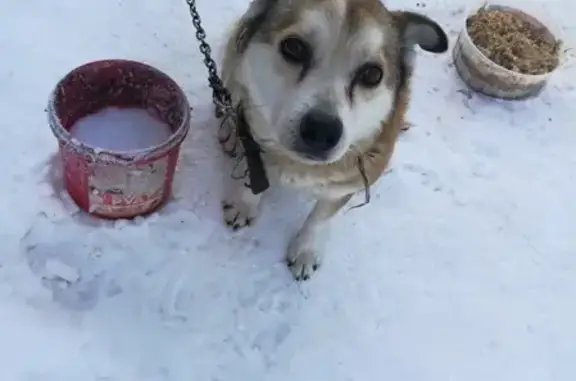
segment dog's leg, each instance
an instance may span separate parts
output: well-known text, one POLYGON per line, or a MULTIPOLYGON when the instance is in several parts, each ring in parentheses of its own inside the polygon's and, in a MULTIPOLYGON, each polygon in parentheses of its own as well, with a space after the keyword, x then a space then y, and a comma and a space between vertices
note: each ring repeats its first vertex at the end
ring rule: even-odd
POLYGON ((230 227, 235 231, 247 226, 250 226, 259 214, 262 194, 255 195, 250 188, 245 185, 245 180, 241 179, 237 180, 232 180, 232 186, 229 191, 227 196, 222 203, 222 208, 226 225, 230 227))
POLYGON ((327 232, 328 223, 331 218, 351 199, 352 195, 348 195, 338 199, 330 199, 318 200, 299 231, 291 241, 289 245, 286 257, 287 264, 296 280, 307 280, 320 265, 323 257, 323 241, 327 232))
POLYGON ((235 231, 244 227, 251 225, 258 215, 260 210, 260 203, 262 198, 262 194, 255 195, 252 191, 246 184, 247 180, 246 176, 240 175, 248 173, 246 158, 243 155, 243 147, 238 140, 236 133, 236 125, 235 118, 231 117, 225 117, 219 130, 218 137, 220 143, 223 151, 230 157, 236 158, 236 162, 232 170, 231 177, 226 185, 226 192, 225 197, 222 203, 222 207, 225 223, 235 231))

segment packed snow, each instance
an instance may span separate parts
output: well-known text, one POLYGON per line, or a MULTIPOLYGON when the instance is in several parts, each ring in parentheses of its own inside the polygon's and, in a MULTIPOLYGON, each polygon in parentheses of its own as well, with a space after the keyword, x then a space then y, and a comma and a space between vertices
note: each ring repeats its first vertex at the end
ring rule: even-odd
POLYGON ((166 142, 172 133, 170 126, 156 119, 145 110, 136 108, 126 108, 108 107, 81 118, 71 127, 70 134, 78 140, 92 147, 114 151, 129 151, 146 149, 166 142))
MULTIPOLYGON (((367 207, 346 211, 336 220, 325 264, 310 282, 296 284, 282 261, 286 244, 310 206, 309 201, 286 191, 274 191, 267 200, 263 215, 254 228, 231 234, 221 221, 220 200, 223 173, 205 70, 184 0, 55 0, 3 1, 0 14, 0 151, 4 160, 0 201, 0 380, 7 381, 294 381, 372 381, 573 381, 576 377, 576 127, 576 71, 570 49, 563 64, 539 98, 521 102, 495 101, 470 92, 455 75, 450 53, 439 57, 419 52, 409 119, 415 126, 401 137, 390 171, 373 190, 373 200, 367 207), (155 215, 133 221, 104 222, 85 216, 70 200, 63 189, 56 142, 48 126, 44 110, 51 89, 62 76, 81 63, 104 58, 136 59, 159 68, 180 83, 194 109, 192 128, 182 148, 173 201, 155 215)), ((389 1, 388 6, 426 13, 444 25, 453 44, 469 7, 481 3, 462 0, 389 1)), ((218 58, 230 23, 246 9, 249 0, 198 1, 208 38, 218 58)), ((550 22, 570 48, 576 38, 575 3, 570 0, 519 0, 512 2, 550 22)))

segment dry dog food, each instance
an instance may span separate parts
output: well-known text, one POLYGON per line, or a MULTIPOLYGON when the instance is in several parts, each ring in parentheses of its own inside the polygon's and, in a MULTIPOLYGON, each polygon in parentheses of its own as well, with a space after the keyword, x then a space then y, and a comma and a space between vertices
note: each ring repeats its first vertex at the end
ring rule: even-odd
POLYGON ((512 12, 500 10, 485 9, 480 11, 467 19, 467 31, 474 44, 481 50, 483 54, 495 63, 507 69, 524 74, 536 75, 547 73, 555 69, 559 62, 559 52, 560 42, 550 39, 542 29, 533 25, 512 12))

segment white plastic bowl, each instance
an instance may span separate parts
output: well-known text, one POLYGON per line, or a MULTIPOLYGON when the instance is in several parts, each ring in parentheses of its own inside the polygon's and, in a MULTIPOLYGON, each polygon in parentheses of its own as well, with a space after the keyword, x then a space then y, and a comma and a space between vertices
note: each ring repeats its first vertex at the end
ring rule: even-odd
POLYGON ((556 41, 556 37, 552 33, 549 28, 528 14, 516 8, 500 5, 488 5, 477 9, 467 15, 464 21, 464 25, 453 50, 453 57, 456 70, 461 79, 473 90, 488 96, 504 99, 517 100, 535 97, 542 91, 551 75, 560 65, 550 72, 538 75, 523 74, 509 70, 496 64, 483 54, 474 44, 469 36, 466 24, 467 19, 482 9, 497 9, 514 13, 535 26, 542 29, 546 36, 552 41, 556 41))

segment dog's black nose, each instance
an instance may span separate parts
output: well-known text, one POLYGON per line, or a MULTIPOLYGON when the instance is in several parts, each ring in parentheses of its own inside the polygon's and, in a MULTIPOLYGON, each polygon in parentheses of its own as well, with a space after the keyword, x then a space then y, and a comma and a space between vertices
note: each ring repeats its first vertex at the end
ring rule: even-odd
POLYGON ((343 124, 341 119, 337 116, 318 110, 311 110, 303 116, 300 126, 300 137, 302 142, 312 153, 327 152, 336 146, 339 142, 343 134, 343 124))

